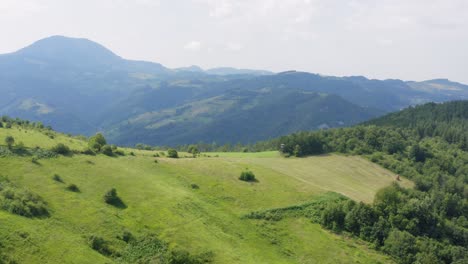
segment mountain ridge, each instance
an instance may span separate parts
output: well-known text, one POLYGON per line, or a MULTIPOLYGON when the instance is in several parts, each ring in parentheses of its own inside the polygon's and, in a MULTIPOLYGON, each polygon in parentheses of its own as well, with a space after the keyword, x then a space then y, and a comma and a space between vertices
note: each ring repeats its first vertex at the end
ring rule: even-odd
MULTIPOLYGON (((433 101, 440 102, 461 99, 468 99, 468 86, 446 80, 439 79, 422 82, 407 82, 400 80, 383 80, 369 79, 363 76, 337 77, 298 71, 288 71, 274 74, 267 71, 248 70, 225 67, 203 70, 199 66, 171 69, 154 62, 126 60, 103 46, 88 39, 54 36, 36 42, 16 52, 0 56, 0 114, 8 115, 47 123, 57 130, 70 133, 90 135, 98 131, 109 133, 122 124, 129 123, 140 116, 150 116, 157 112, 172 111, 181 107, 206 101, 215 101, 219 98, 223 97, 239 106, 243 105, 236 93, 254 93, 256 99, 260 100, 265 94, 261 91, 270 91, 283 98, 274 100, 296 102, 301 101, 301 93, 315 93, 333 95, 342 98, 350 109, 341 109, 345 112, 353 112, 356 106, 363 109, 361 121, 379 114, 395 111, 409 106, 433 101), (298 98, 292 98, 286 91, 302 91, 293 95, 298 98), (32 103, 36 107, 26 107, 32 103)), ((223 124, 245 120, 245 124, 256 124, 247 111, 242 112, 235 108, 229 108, 230 113, 224 113, 234 119, 224 119, 223 124)), ((273 128, 275 120, 282 120, 290 113, 278 111, 278 119, 270 118, 270 123, 264 125, 272 130, 262 131, 263 138, 255 138, 255 140, 267 139, 278 135, 273 128)), ((321 117, 316 115, 316 119, 307 121, 298 119, 289 125, 296 130, 312 129, 321 117)), ((218 116, 216 112, 211 112, 202 120, 213 122, 222 122, 213 117, 218 116)), ((310 109, 314 109, 316 102, 311 97, 309 101, 300 103, 310 109)), ((201 138, 201 132, 196 136, 187 136, 187 141, 198 142, 201 138)), ((141 137, 141 143, 155 142, 154 137, 141 137)), ((287 106, 285 107, 299 115, 310 116, 287 106)), ((334 119, 330 116, 331 120, 321 120, 323 124, 332 123, 334 119)), ((347 120, 341 120, 346 124, 353 124, 347 120)), ((247 131, 247 126, 239 132, 247 131)), ((217 133, 227 133, 230 131, 220 131, 217 133)), ((120 135, 126 138, 132 135, 120 135)), ((287 129, 286 133, 295 132, 287 129)), ((167 118, 166 123, 173 122, 167 118)), ((208 126, 213 124, 203 123, 208 126)))

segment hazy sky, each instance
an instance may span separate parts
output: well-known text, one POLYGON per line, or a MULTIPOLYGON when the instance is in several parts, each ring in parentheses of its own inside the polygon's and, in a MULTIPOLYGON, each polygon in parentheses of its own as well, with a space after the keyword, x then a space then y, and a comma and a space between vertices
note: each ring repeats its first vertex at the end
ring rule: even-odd
POLYGON ((284 71, 293 69, 338 76, 361 75, 379 79, 398 78, 409 80, 420 80, 434 78, 447 78, 468 84, 468 0, 132 0, 0 0, 0 53, 12 52, 37 40, 52 35, 62 35, 87 38, 102 44, 124 58, 154 61, 172 67, 199 65, 204 68, 226 66, 284 71))

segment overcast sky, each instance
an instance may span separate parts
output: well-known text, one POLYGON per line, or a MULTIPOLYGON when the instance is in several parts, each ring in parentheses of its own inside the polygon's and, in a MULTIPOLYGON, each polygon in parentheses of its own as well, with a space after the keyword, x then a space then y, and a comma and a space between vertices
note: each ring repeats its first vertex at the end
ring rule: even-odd
POLYGON ((359 75, 380 79, 397 78, 408 80, 421 80, 435 78, 446 78, 468 84, 468 0, 78 0, 0 0, 0 53, 12 52, 41 38, 54 35, 88 38, 102 44, 124 58, 159 62, 169 67, 196 65, 206 68, 224 66, 282 71, 295 69, 328 75, 344 76, 359 75))

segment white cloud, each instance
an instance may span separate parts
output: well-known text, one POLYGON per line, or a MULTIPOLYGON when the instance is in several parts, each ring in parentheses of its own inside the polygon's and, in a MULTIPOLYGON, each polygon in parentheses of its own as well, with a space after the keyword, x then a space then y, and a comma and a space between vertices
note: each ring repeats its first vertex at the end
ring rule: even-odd
POLYGON ((226 49, 230 51, 238 51, 242 49, 243 47, 243 45, 239 43, 232 42, 228 42, 226 45, 226 49))
POLYGON ((393 41, 391 39, 379 38, 376 41, 379 45, 384 46, 389 46, 393 45, 393 41))
POLYGON ((10 18, 22 18, 32 14, 44 11, 45 7, 43 1, 35 1, 27 0, 23 1, 11 0, 2 0, 0 3, 0 13, 2 16, 6 16, 10 18))
POLYGON ((191 51, 198 51, 200 50, 202 46, 201 42, 197 41, 191 41, 187 43, 184 47, 184 49, 191 51))
POLYGON ((212 10, 211 10, 209 15, 213 17, 222 18, 220 17, 225 17, 231 14, 232 10, 233 7, 231 2, 227 1, 220 1, 222 2, 217 2, 217 3, 212 10))

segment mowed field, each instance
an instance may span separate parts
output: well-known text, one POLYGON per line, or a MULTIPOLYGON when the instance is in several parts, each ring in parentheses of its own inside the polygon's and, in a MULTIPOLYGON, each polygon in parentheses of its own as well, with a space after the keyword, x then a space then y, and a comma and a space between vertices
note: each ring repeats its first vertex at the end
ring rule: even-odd
MULTIPOLYGON (((331 191, 340 193, 357 201, 372 202, 376 191, 383 187, 390 185, 396 178, 395 174, 363 158, 357 156, 325 155, 302 158, 283 158, 276 152, 266 152, 262 153, 232 153, 216 153, 220 158, 205 158, 170 160, 166 161, 193 171, 199 171, 205 174, 209 173, 214 176, 221 170, 229 178, 234 178, 243 167, 254 171, 260 183, 264 175, 269 175, 264 181, 272 184, 277 183, 284 184, 282 179, 287 179, 287 185, 293 185, 292 189, 297 195, 304 194, 316 194, 331 191), (210 162, 210 159, 216 159, 220 162, 210 162)), ((399 184, 405 187, 412 187, 412 182, 402 177, 399 184)), ((281 188, 286 191, 286 185, 281 188)), ((259 183, 257 188, 262 188, 259 183)))
MULTIPOLYGON (((394 181, 393 174, 361 158, 335 155, 305 158, 283 158, 275 153, 206 153, 209 157, 172 159, 151 157, 151 151, 135 151, 136 156, 110 157, 102 155, 92 156, 80 155, 39 160, 39 164, 32 163, 30 157, 0 157, 0 175, 8 177, 15 184, 25 187, 42 196, 50 208, 51 217, 42 219, 31 219, 11 214, 0 210, 0 250, 19 263, 111 263, 116 260, 101 255, 89 247, 87 241, 93 234, 103 237, 117 250, 121 250, 127 245, 117 238, 126 230, 137 236, 153 232, 169 243, 171 247, 187 250, 195 254, 213 252, 213 263, 391 263, 390 259, 369 248, 367 244, 359 240, 336 235, 305 219, 289 219, 278 222, 250 220, 241 217, 250 212, 305 203, 328 191, 335 191, 356 200, 370 202, 376 191, 394 181), (103 203, 103 195, 113 186, 128 208, 119 209, 103 203), (240 172, 247 168, 253 171, 258 179, 257 183, 248 183, 238 180, 240 172), (67 184, 75 184, 81 189, 78 193, 66 191, 67 184), (65 183, 56 182, 51 178, 55 174, 59 174, 65 183), (198 185, 199 189, 191 188, 192 183, 198 185)), ((43 144, 30 139, 20 139, 23 133, 31 136, 37 132, 16 131, 17 141, 23 141, 28 147, 43 144)), ((80 148, 86 143, 74 139, 69 145, 80 148)), ((411 186, 404 178, 401 184, 411 186)), ((0 136, 6 133, 4 129, 0 129, 0 136)), ((63 136, 65 142, 70 139, 63 136)))

